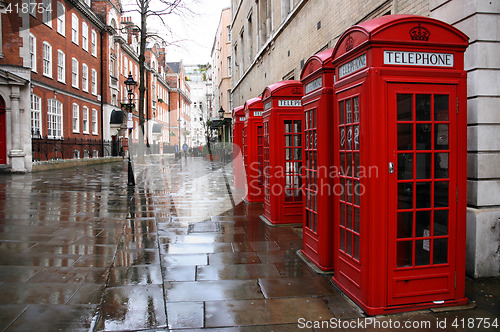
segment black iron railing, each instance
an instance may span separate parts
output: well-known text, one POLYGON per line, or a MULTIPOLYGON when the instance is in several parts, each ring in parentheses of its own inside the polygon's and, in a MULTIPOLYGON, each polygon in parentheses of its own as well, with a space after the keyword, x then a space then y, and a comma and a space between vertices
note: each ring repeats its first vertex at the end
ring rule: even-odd
POLYGON ((50 139, 35 135, 32 136, 32 161, 44 161, 62 159, 69 159, 92 158, 114 156, 121 156, 127 148, 126 141, 122 144, 118 141, 109 141, 98 139, 80 139, 76 138, 56 139, 50 139))

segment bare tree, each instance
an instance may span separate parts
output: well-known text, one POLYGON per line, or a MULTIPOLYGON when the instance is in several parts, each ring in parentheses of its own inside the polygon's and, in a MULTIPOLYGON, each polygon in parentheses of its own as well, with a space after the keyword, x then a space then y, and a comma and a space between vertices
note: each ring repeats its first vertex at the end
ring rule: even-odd
POLYGON ((170 32, 172 32, 165 20, 167 16, 172 14, 179 15, 185 15, 189 13, 193 13, 186 5, 184 0, 132 0, 136 3, 129 4, 135 8, 129 10, 125 10, 124 13, 129 12, 137 12, 140 16, 140 26, 130 26, 131 30, 139 28, 140 41, 139 56, 139 101, 138 99, 139 125, 141 129, 139 132, 139 156, 144 155, 144 126, 145 118, 144 114, 145 108, 145 94, 146 90, 145 73, 146 66, 145 61, 145 54, 147 41, 152 39, 161 40, 163 45, 171 45, 177 42, 166 43, 166 38, 159 33, 148 29, 148 21, 152 18, 157 18, 166 29, 170 32))

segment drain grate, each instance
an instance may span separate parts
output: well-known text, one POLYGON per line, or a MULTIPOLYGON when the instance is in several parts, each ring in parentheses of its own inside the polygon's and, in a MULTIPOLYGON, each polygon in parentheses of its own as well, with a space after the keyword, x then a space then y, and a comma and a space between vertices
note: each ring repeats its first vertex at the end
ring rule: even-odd
POLYGON ((220 222, 214 222, 210 220, 211 221, 204 221, 188 225, 188 234, 193 233, 220 233, 221 231, 221 226, 220 222))

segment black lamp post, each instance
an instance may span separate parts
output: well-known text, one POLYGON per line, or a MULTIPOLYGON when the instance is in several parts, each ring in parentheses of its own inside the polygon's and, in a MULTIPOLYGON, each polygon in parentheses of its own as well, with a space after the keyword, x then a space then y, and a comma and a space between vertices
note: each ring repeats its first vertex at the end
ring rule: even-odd
POLYGON ((178 152, 181 153, 181 121, 182 121, 180 117, 177 121, 178 121, 178 152))
MULTIPOLYGON (((131 72, 129 72, 129 77, 125 80, 124 84, 126 85, 128 96, 129 101, 128 106, 129 110, 129 114, 132 114, 133 103, 132 100, 137 83, 133 78, 131 72)), ((129 128, 129 142, 128 165, 128 185, 131 186, 135 186, 135 181, 132 167, 131 158, 131 153, 130 148, 131 146, 132 128, 129 128)))
POLYGON ((221 142, 222 142, 226 141, 224 140, 225 130, 223 120, 224 122, 224 114, 225 112, 222 106, 221 106, 218 112, 219 113, 219 117, 221 120, 220 127, 221 131, 221 142))

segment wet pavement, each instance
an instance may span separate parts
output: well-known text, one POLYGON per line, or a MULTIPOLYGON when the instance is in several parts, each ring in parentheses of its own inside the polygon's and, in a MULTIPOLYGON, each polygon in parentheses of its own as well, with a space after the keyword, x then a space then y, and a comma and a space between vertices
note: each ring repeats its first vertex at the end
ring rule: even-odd
MULTIPOLYGON (((262 204, 244 204, 240 193, 231 189, 232 175, 230 166, 209 162, 202 158, 175 159, 156 156, 134 165, 137 185, 132 191, 127 188, 127 163, 120 163, 19 175, 0 175, 0 331, 163 331, 176 330, 259 331, 324 330, 335 327, 373 329, 362 312, 341 294, 331 283, 329 277, 318 275, 299 259, 295 252, 302 247, 301 227, 268 227, 258 216, 263 213, 262 204)), ((437 322, 446 322, 446 330, 493 330, 493 321, 500 325, 500 278, 467 280, 467 296, 477 304, 475 309, 442 312, 426 311, 375 317, 379 324, 431 321, 433 331, 438 329, 437 322), (486 329, 485 321, 490 322, 490 329, 486 329)), ((381 325, 386 330, 392 326, 381 325)))

